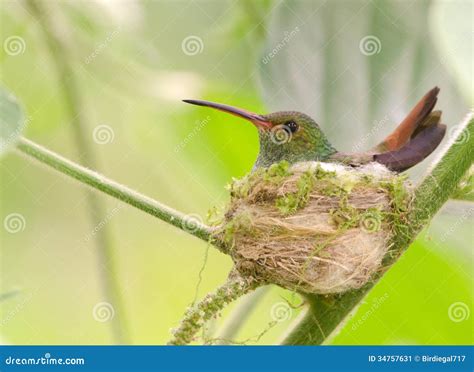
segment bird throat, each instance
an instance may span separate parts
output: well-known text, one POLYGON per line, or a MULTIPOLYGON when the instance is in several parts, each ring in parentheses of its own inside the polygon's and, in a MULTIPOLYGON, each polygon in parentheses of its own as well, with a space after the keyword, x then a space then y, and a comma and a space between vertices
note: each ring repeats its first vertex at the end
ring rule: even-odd
POLYGON ((274 133, 266 131, 259 131, 260 150, 254 168, 261 167, 266 168, 275 163, 286 161, 291 164, 304 161, 322 161, 326 160, 337 151, 329 142, 321 131, 317 137, 310 138, 303 141, 298 141, 290 137, 286 138, 284 136, 276 137, 274 133))

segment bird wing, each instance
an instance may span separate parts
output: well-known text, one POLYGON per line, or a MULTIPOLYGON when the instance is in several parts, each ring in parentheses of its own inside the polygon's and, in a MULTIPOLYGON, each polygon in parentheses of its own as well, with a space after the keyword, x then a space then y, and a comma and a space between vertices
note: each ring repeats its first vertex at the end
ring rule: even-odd
POLYGON ((404 146, 397 150, 385 152, 373 155, 373 160, 384 165, 389 169, 396 172, 401 172, 419 163, 435 150, 445 135, 446 129, 446 125, 442 124, 438 124, 434 125, 431 125, 423 129, 404 146))
POLYGON ((373 150, 373 160, 382 164, 393 171, 401 172, 419 163, 435 150, 445 135, 446 130, 446 126, 441 123, 441 111, 433 111, 439 91, 439 87, 434 87, 421 99, 408 115, 396 129, 378 145, 373 150))
POLYGON ((432 111, 437 100, 437 95, 440 89, 435 87, 426 94, 396 129, 378 145, 369 151, 362 153, 337 153, 332 155, 330 159, 350 165, 356 166, 375 161, 384 165, 389 169, 396 172, 401 172, 419 163, 435 150, 445 135, 446 130, 446 126, 441 123, 441 111, 432 111))
POLYGON ((397 127, 397 128, 380 143, 371 150, 371 152, 378 153, 389 151, 394 151, 399 149, 404 145, 425 126, 432 122, 433 117, 431 117, 432 111, 437 101, 437 96, 440 90, 438 87, 434 87, 420 100, 401 123, 397 127))

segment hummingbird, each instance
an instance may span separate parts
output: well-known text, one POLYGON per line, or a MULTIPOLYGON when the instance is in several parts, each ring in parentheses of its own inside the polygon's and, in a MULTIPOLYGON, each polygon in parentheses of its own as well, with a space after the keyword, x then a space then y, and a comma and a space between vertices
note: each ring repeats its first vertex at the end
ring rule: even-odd
POLYGON ((352 167, 356 167, 373 162, 382 164, 392 171, 401 172, 412 167, 420 162, 433 152, 440 143, 446 133, 446 126, 441 123, 441 111, 433 111, 439 91, 439 87, 434 87, 419 101, 400 124, 380 143, 367 151, 347 153, 336 150, 319 126, 310 116, 298 111, 280 111, 262 115, 224 104, 200 100, 182 100, 187 103, 216 109, 250 121, 258 129, 260 150, 253 169, 260 167, 267 168, 273 164, 282 161, 286 161, 291 164, 303 161, 315 161, 339 163, 352 167))

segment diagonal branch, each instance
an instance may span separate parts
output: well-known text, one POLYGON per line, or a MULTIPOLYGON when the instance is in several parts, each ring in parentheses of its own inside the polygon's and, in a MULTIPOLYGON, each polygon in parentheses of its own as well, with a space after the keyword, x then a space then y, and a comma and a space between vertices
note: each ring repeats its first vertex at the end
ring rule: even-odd
MULTIPOLYGON (((474 118, 471 113, 464 123, 458 126, 458 132, 452 139, 443 153, 433 165, 428 173, 415 190, 413 206, 408 219, 410 223, 399 230, 394 239, 391 254, 384 263, 389 267, 393 265, 416 237, 448 199, 472 164, 474 159, 474 118)), ((379 281, 385 272, 381 272, 371 283, 358 290, 348 292, 342 295, 330 298, 320 295, 314 295, 308 296, 309 307, 304 315, 284 339, 283 344, 292 345, 312 345, 326 342, 342 328, 345 322, 374 285, 379 281)))
MULTIPOLYGON (((205 241, 210 241, 212 234, 212 228, 202 223, 196 219, 188 216, 144 195, 105 177, 98 173, 75 163, 31 141, 25 138, 20 138, 16 148, 21 152, 32 157, 54 169, 92 187, 158 218, 195 236, 205 241)), ((224 248, 218 247, 218 248, 224 252, 224 248)))

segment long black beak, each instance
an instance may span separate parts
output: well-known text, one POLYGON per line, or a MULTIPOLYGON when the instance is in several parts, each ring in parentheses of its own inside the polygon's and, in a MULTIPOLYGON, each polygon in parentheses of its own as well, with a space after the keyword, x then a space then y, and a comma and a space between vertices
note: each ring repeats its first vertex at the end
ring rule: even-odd
POLYGON ((272 127, 272 123, 267 120, 262 116, 258 114, 254 113, 238 108, 223 104, 212 102, 200 100, 189 100, 187 99, 182 102, 196 105, 213 108, 245 119, 251 122, 256 126, 263 129, 268 129, 272 127))

